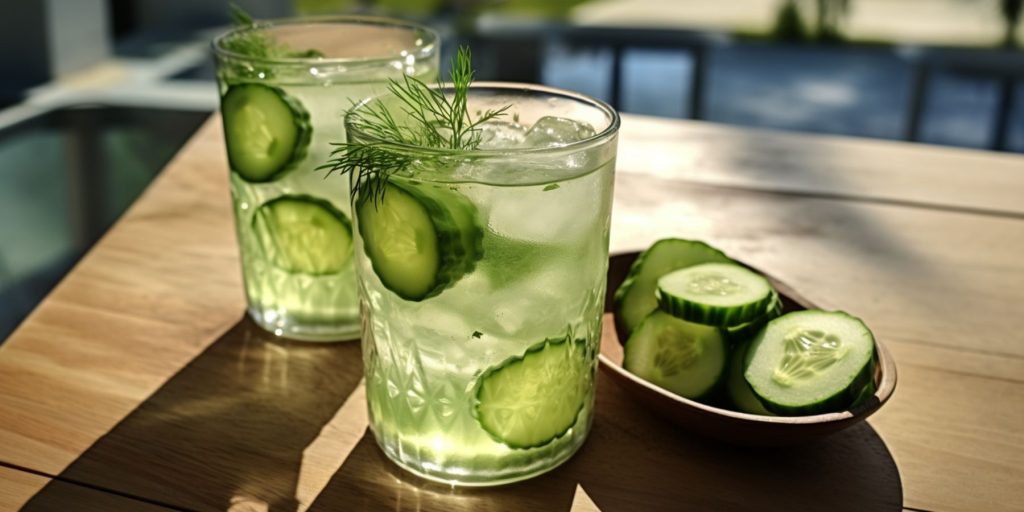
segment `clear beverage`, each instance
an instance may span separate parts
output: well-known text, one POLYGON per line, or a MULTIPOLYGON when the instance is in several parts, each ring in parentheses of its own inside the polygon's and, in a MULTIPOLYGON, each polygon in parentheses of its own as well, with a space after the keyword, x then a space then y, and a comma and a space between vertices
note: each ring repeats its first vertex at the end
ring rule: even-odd
MULTIPOLYGON (((524 479, 544 472, 567 460, 585 441, 593 414, 594 383, 604 298, 618 117, 607 105, 572 93, 547 88, 482 84, 470 90, 471 111, 508 103, 513 107, 502 120, 484 126, 482 150, 444 160, 444 164, 390 177, 397 189, 387 191, 377 206, 356 207, 356 261, 364 312, 363 354, 371 427, 382 450, 399 465, 426 478, 462 485, 492 485, 524 479), (380 275, 392 262, 367 243, 398 253, 397 263, 415 257, 409 248, 380 230, 390 224, 375 221, 399 209, 406 194, 416 203, 438 204, 454 213, 448 227, 439 222, 437 230, 474 234, 468 252, 447 241, 447 247, 470 253, 471 265, 423 299, 380 275)), ((398 278, 416 278, 399 268, 398 278)))
POLYGON ((407 74, 430 80, 437 74, 438 39, 430 29, 394 20, 358 17, 342 17, 311 20, 290 20, 263 24, 230 32, 214 41, 225 132, 231 169, 230 182, 249 315, 262 327, 282 336, 313 341, 354 339, 359 333, 359 310, 352 256, 351 214, 347 180, 314 170, 328 159, 332 143, 345 140, 343 116, 357 102, 386 90, 388 80, 407 74))

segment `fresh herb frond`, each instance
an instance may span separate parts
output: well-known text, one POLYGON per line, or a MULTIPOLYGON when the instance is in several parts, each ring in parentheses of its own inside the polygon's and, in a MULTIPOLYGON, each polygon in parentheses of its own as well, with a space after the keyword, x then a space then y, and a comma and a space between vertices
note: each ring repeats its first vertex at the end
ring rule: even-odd
POLYGON ((318 167, 317 170, 327 170, 328 176, 335 172, 349 177, 351 201, 372 200, 376 203, 383 198, 387 182, 393 174, 408 170, 420 160, 414 151, 398 151, 386 145, 347 143, 333 143, 332 158, 329 162, 318 167))
POLYGON ((380 97, 358 107, 348 118, 349 127, 366 139, 336 144, 329 161, 317 169, 328 169, 328 175, 335 172, 349 175, 353 200, 381 200, 389 178, 399 172, 414 173, 416 168, 437 166, 446 152, 428 151, 415 151, 416 147, 456 151, 475 151, 483 141, 482 125, 505 115, 510 105, 473 114, 468 109, 468 94, 474 77, 471 52, 467 47, 460 47, 451 63, 450 74, 453 82, 447 86, 439 82, 433 87, 413 76, 406 75, 400 80, 390 79, 388 90, 396 106, 390 107, 380 97), (446 87, 451 94, 445 94, 446 87))
MULTIPOLYGON (((278 42, 261 30, 260 25, 249 13, 232 1, 229 5, 229 13, 234 25, 239 28, 249 29, 229 36, 224 39, 222 46, 232 52, 250 57, 263 58, 321 58, 325 55, 317 49, 293 50, 286 44, 278 42)), ((269 77, 269 70, 263 70, 265 75, 269 77)))
POLYGON ((239 26, 250 26, 255 24, 254 20, 250 14, 234 2, 229 2, 229 14, 234 25, 239 26))

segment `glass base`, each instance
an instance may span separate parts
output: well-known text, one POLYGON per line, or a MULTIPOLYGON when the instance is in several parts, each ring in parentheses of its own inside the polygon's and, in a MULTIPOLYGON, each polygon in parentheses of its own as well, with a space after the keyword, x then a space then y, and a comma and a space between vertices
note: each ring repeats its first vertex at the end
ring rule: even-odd
POLYGON ((314 323, 304 323, 291 318, 282 318, 274 312, 263 311, 251 306, 247 311, 251 319, 263 329, 278 336, 301 341, 312 342, 335 342, 358 340, 362 331, 358 317, 351 322, 339 323, 318 322, 314 323))
POLYGON ((576 454, 586 441, 586 436, 540 466, 527 466, 520 472, 508 472, 490 477, 483 475, 457 474, 453 472, 446 472, 441 469, 428 469, 419 464, 403 460, 400 451, 397 447, 391 447, 382 442, 371 424, 371 430, 378 446, 389 460, 405 471, 425 480, 451 486, 466 487, 491 487, 505 485, 533 478, 551 471, 562 465, 576 454))

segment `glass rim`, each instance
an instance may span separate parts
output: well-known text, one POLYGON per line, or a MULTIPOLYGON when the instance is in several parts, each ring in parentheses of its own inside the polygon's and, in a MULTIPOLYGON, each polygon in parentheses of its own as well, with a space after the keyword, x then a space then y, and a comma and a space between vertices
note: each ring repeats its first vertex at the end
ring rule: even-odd
MULTIPOLYGON (((481 81, 470 84, 470 92, 484 89, 515 92, 540 92, 565 98, 589 105, 603 112, 610 120, 607 126, 602 130, 589 137, 560 146, 470 150, 463 150, 423 146, 394 142, 367 134, 350 124, 349 119, 370 102, 393 95, 389 92, 362 100, 346 113, 344 121, 347 133, 356 133, 361 139, 385 144, 393 148, 422 154, 453 157, 468 156, 475 159, 483 158, 506 157, 520 155, 538 155, 574 152, 603 143, 617 134, 621 124, 620 114, 606 102, 597 98, 566 89, 530 83, 495 81, 481 81)), ((448 90, 452 88, 452 83, 440 83, 430 87, 448 90)))
POLYGON ((284 26, 344 24, 389 27, 424 32, 430 39, 415 52, 408 52, 418 60, 429 58, 438 52, 440 36, 436 30, 421 24, 394 18, 359 15, 321 15, 315 16, 289 17, 255 21, 252 25, 234 28, 215 37, 210 44, 216 56, 255 63, 275 65, 328 65, 389 63, 407 56, 398 54, 389 56, 323 58, 319 57, 258 57, 232 51, 223 47, 222 43, 231 37, 244 33, 284 26))

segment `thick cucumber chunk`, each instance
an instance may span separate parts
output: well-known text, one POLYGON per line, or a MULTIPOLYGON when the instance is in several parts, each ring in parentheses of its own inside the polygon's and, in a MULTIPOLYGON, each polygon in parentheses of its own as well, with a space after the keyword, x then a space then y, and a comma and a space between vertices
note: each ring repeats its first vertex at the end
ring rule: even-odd
POLYGON ((687 398, 700 399, 708 395, 723 376, 727 357, 726 341, 718 328, 684 321, 661 311, 655 311, 645 319, 629 338, 625 346, 624 368, 647 381, 687 398))
POLYGON ((574 426, 587 398, 592 385, 593 371, 592 358, 588 357, 585 340, 565 338, 547 339, 531 347, 521 356, 517 356, 489 369, 479 377, 473 413, 480 424, 494 439, 513 448, 530 448, 544 445, 561 436, 574 426))
POLYGON ((744 376, 746 353, 748 348, 748 344, 742 344, 734 348, 731 358, 728 378, 726 386, 728 396, 735 410, 751 414, 768 415, 775 416, 763 406, 746 381, 744 376))
POLYGON ((311 135, 309 115, 299 103, 279 89, 259 84, 241 84, 231 86, 222 98, 222 111, 226 145, 231 168, 248 182, 265 182, 279 178, 295 163, 304 158, 311 135))
POLYGON ((702 242, 679 239, 662 239, 640 254, 631 267, 628 276, 615 293, 616 312, 615 316, 616 326, 623 341, 645 318, 658 307, 655 295, 657 280, 667 273, 694 265, 711 262, 728 263, 733 262, 724 253, 702 242))
POLYGON ((475 207, 461 193, 439 186, 400 184, 392 182, 386 186, 385 194, 378 201, 357 199, 358 224, 364 245, 364 250, 375 272, 384 286, 406 300, 419 301, 437 295, 473 270, 482 253, 482 234, 475 207))
POLYGON ((657 282, 657 297, 660 309, 682 319, 702 324, 726 327, 749 322, 764 314, 775 294, 767 280, 758 274, 734 263, 706 263, 674 271, 663 276, 657 282))
POLYGON ((786 314, 768 323, 764 330, 751 341, 744 377, 767 410, 786 415, 815 414, 842 410, 850 406, 873 376, 873 366, 875 348, 873 335, 861 320, 845 313, 810 310, 786 314))
POLYGON ((280 196, 260 206, 253 218, 254 230, 268 259, 278 267, 288 272, 321 275, 333 274, 343 271, 351 258, 353 245, 351 225, 347 217, 326 200, 304 195, 280 196))

